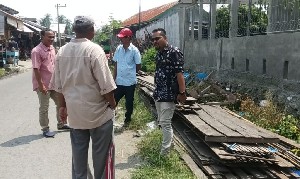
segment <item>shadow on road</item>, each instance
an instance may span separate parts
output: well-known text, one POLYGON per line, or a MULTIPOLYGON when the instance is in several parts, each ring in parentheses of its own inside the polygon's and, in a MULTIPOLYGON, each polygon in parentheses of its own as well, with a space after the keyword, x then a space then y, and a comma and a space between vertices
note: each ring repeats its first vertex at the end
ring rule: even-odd
POLYGON ((18 137, 5 142, 1 144, 0 145, 2 147, 13 147, 21 145, 28 144, 33 141, 36 140, 38 140, 44 138, 41 134, 37 134, 35 135, 31 135, 18 137))
POLYGON ((126 163, 119 163, 115 165, 115 168, 121 170, 133 168, 137 168, 136 167, 141 165, 141 160, 138 154, 135 154, 128 157, 128 162, 126 163))

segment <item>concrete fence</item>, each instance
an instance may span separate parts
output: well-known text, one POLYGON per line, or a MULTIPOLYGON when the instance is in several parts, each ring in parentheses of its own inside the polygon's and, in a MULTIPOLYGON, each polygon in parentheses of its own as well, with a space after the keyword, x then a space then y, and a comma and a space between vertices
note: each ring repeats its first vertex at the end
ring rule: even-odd
POLYGON ((293 33, 287 33, 267 35, 247 37, 224 38, 220 39, 202 40, 199 41, 195 40, 189 40, 185 41, 185 46, 184 51, 186 62, 186 67, 195 70, 206 68, 218 70, 231 70, 237 72, 248 72, 258 76, 261 75, 272 77, 282 80, 287 80, 300 81, 300 32, 293 33))

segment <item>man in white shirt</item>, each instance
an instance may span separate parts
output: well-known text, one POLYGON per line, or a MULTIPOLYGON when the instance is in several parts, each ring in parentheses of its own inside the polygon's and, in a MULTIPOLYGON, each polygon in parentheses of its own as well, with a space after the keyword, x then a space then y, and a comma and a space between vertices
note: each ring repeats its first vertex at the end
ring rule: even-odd
POLYGON ((109 68, 107 59, 103 50, 100 46, 90 41, 94 36, 94 21, 88 17, 82 16, 77 16, 74 20, 73 29, 76 34, 76 38, 71 40, 68 44, 60 48, 57 54, 55 67, 55 74, 54 78, 56 91, 59 92, 60 116, 63 121, 66 121, 68 116, 69 125, 72 128, 70 132, 72 148, 72 171, 73 179, 87 178, 88 151, 90 138, 92 141, 92 154, 95 179, 114 178, 114 154, 113 131, 113 125, 114 111, 116 104, 114 97, 114 91, 116 87, 113 77, 109 68))

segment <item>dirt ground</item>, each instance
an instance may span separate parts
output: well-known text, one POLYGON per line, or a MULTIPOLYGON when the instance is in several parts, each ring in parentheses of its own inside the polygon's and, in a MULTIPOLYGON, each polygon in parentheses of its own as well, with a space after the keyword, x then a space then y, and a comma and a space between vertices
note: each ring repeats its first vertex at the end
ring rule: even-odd
POLYGON ((141 164, 141 160, 137 154, 137 150, 136 145, 138 141, 140 141, 141 138, 134 137, 135 132, 133 131, 123 131, 125 132, 115 134, 115 139, 115 167, 116 177, 114 178, 121 179, 129 179, 130 177, 130 172, 141 164))
POLYGON ((142 138, 140 137, 136 137, 136 132, 131 130, 125 130, 121 131, 119 130, 122 125, 123 121, 121 120, 124 116, 124 112, 122 108, 118 108, 118 114, 116 115, 115 128, 115 134, 114 138, 115 144, 115 170, 116 174, 115 178, 118 179, 130 179, 130 172, 132 171, 141 164, 141 160, 137 153, 137 144, 142 138))

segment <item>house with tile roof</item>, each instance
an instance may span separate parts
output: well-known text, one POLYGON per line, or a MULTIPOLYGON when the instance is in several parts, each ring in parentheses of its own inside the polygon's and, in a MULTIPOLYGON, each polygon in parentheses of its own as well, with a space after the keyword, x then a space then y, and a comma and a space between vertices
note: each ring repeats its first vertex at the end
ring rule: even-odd
MULTIPOLYGON (((132 16, 122 22, 123 27, 127 27, 131 29, 135 35, 136 38, 135 41, 138 47, 143 43, 148 40, 153 29, 160 27, 164 28, 167 32, 167 36, 170 43, 183 49, 184 37, 184 33, 190 33, 188 32, 184 32, 184 26, 192 25, 185 22, 192 20, 187 20, 185 17, 186 12, 186 8, 193 7, 192 4, 194 3, 193 0, 179 0, 167 4, 144 11, 143 11, 132 16)), ((202 11, 203 19, 203 24, 208 24, 209 14, 204 10, 202 11)), ((118 43, 118 39, 114 36, 112 39, 112 44, 118 43)), ((198 32, 197 27, 199 26, 194 21, 194 30, 198 32)), ((115 35, 121 30, 119 29, 115 31, 115 35)), ((199 8, 192 9, 199 12, 199 8)), ((202 26, 205 28, 205 25, 202 26)), ((205 29, 202 31, 205 32, 205 29)), ((142 49, 142 47, 139 48, 142 49)))
POLYGON ((138 28, 139 26, 139 24, 142 28, 153 21, 157 20, 159 15, 160 15, 163 13, 164 13, 179 3, 177 1, 166 4, 144 11, 143 11, 132 16, 122 22, 122 25, 125 27, 138 28))

